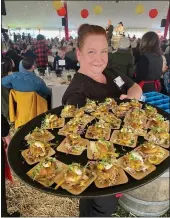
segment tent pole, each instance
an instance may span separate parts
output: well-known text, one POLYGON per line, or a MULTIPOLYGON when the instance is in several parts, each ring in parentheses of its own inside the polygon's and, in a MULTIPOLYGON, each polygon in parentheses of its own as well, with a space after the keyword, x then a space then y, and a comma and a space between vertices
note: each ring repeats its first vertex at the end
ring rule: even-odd
POLYGON ((169 7, 166 20, 166 24, 164 30, 164 39, 166 39, 169 27, 170 23, 170 7, 169 7))
POLYGON ((68 23, 68 14, 67 7, 67 3, 68 2, 64 1, 64 7, 66 11, 65 20, 65 38, 68 42, 69 38, 69 34, 68 23))

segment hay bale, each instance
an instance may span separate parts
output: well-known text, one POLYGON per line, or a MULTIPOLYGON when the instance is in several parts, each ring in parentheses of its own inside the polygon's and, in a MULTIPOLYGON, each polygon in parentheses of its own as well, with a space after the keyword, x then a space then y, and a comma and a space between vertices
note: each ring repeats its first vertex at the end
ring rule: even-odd
POLYGON ((42 216, 49 217, 72 216, 70 217, 79 216, 79 199, 75 198, 74 199, 63 197, 59 197, 44 193, 31 188, 19 180, 14 176, 13 175, 14 180, 13 184, 8 181, 6 183, 6 187, 7 203, 8 211, 10 214, 14 212, 19 211, 23 217, 34 217, 34 216, 38 217, 42 216))

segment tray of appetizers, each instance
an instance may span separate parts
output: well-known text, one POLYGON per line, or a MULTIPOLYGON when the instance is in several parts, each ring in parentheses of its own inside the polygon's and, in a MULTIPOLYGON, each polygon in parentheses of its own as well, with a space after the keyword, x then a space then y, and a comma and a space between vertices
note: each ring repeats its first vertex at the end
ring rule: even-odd
POLYGON ((153 180, 166 171, 169 166, 169 114, 161 109, 139 101, 133 100, 122 100, 108 98, 103 102, 97 102, 87 99, 86 106, 79 108, 69 105, 58 107, 38 116, 19 129, 12 139, 8 149, 8 158, 11 168, 18 177, 27 184, 37 189, 54 195, 63 196, 96 197, 101 196, 105 196, 127 191, 141 186, 153 180))

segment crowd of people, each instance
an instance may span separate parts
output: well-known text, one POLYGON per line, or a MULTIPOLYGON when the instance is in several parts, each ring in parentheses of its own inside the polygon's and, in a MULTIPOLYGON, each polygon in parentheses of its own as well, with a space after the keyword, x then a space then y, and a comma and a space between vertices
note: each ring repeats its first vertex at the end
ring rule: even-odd
POLYGON ((64 37, 61 41, 60 41, 58 37, 53 38, 49 39, 46 40, 44 36, 40 34, 38 35, 36 39, 33 39, 30 35, 26 36, 25 36, 24 32, 21 37, 21 35, 16 35, 14 32, 14 41, 8 40, 7 44, 8 46, 7 52, 3 53, 3 57, 7 56, 12 59, 15 65, 13 69, 13 73, 19 70, 19 64, 22 59, 26 57, 29 57, 35 60, 36 64, 36 66, 41 73, 44 74, 45 72, 46 67, 49 66, 51 70, 56 70, 56 74, 59 70, 58 60, 63 59, 65 60, 65 68, 68 69, 77 69, 77 65, 76 52, 75 48, 76 46, 76 40, 74 40, 71 36, 67 42, 64 37), (48 57, 49 55, 54 57, 54 59, 55 59, 53 64, 49 65, 48 61, 48 57))
MULTIPOLYGON (((23 32, 22 36, 14 35, 14 41, 8 40, 9 47, 6 53, 2 53, 2 62, 1 64, 2 72, 1 76, 2 80, 2 107, 4 116, 8 117, 8 100, 9 90, 12 89, 23 92, 35 92, 46 99, 48 99, 48 108, 50 108, 50 101, 48 96, 51 96, 51 92, 42 79, 34 73, 35 68, 38 69, 40 75, 44 75, 47 69, 56 72, 57 76, 61 75, 64 69, 73 69, 74 71, 78 71, 80 67, 80 62, 78 59, 78 44, 79 36, 74 40, 71 36, 67 42, 64 37, 60 42, 58 37, 46 40, 44 36, 40 34, 34 40, 29 33, 26 37, 23 32), (49 61, 49 57, 52 57, 52 61, 49 61)), ((136 39, 135 35, 133 38, 121 36, 118 45, 116 49, 109 46, 107 48, 107 53, 108 57, 107 68, 116 70, 134 81, 141 87, 143 92, 149 92, 154 91, 161 92, 168 95, 170 94, 169 71, 170 62, 169 53, 170 42, 165 39, 160 39, 155 32, 148 32, 143 35, 142 39, 136 39)), ((109 44, 110 38, 107 31, 105 31, 108 44, 109 44)))
MULTIPOLYGON (((26 37, 24 33, 19 38, 15 36, 13 42, 9 41, 9 49, 3 56, 1 65, 2 69, 2 112, 4 117, 8 118, 8 103, 9 93, 11 89, 21 92, 35 92, 46 100, 51 96, 51 91, 46 85, 42 79, 34 73, 36 67, 41 74, 44 74, 47 67, 55 71, 57 75, 62 73, 63 67, 76 70, 77 72, 74 77, 63 96, 62 104, 69 104, 83 106, 87 98, 97 101, 102 101, 107 97, 124 99, 135 98, 139 100, 142 96, 142 92, 149 92, 153 91, 162 92, 166 94, 170 94, 169 74, 169 69, 170 63, 168 58, 170 44, 165 39, 161 42, 158 36, 155 32, 146 32, 140 40, 135 38, 131 39, 122 35, 119 42, 117 49, 112 49, 111 45, 108 48, 108 38, 104 28, 95 25, 83 24, 78 30, 78 38, 74 40, 71 36, 68 42, 64 38, 60 41, 57 37, 47 41, 44 36, 40 34, 34 40, 30 35, 26 37), (54 60, 52 64, 48 62, 48 56, 52 56, 54 60), (60 65, 60 60, 65 60, 64 64, 60 65), (121 83, 118 82, 117 78, 121 78, 121 83)), ((91 199, 80 199, 80 216, 88 217, 101 216, 111 216, 116 210, 118 202, 115 196, 91 199)), ((4 137, 8 135, 8 131, 2 135, 4 137)))

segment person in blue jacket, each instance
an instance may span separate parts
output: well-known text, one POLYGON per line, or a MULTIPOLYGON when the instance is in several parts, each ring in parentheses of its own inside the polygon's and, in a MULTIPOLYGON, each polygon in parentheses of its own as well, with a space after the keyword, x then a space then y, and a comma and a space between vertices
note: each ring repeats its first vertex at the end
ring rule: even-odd
POLYGON ((46 99, 51 95, 51 91, 46 85, 44 81, 34 73, 34 68, 35 68, 33 59, 29 57, 30 58, 27 57, 20 62, 19 67, 19 72, 15 72, 3 78, 2 79, 2 86, 7 87, 5 88, 13 89, 17 91, 24 92, 35 92, 45 99, 46 99))

